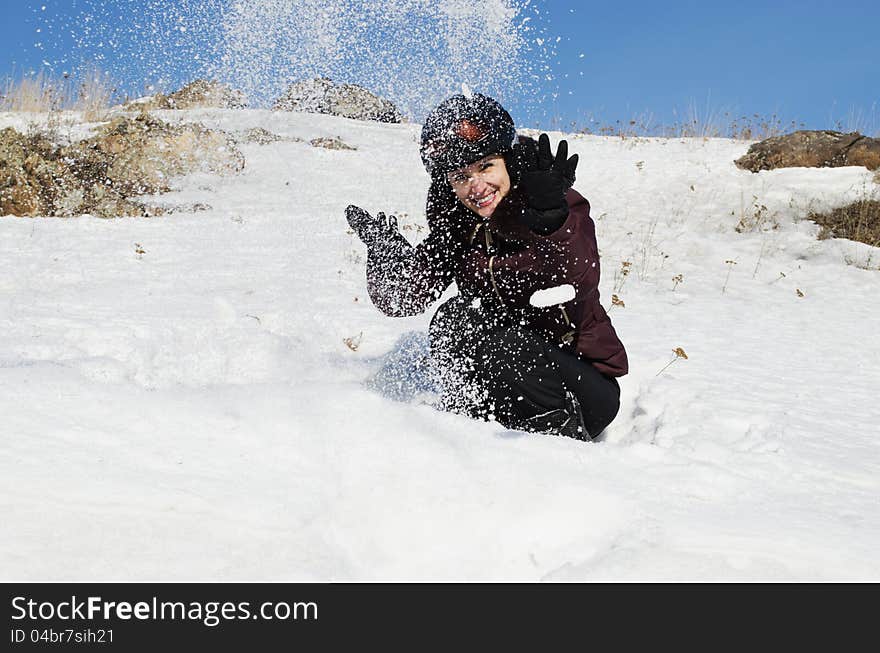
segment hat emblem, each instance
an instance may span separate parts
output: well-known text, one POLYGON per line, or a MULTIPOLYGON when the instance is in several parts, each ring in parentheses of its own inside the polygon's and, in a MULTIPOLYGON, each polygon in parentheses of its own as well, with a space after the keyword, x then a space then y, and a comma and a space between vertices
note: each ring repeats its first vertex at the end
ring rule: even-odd
POLYGON ((454 131, 455 135, 470 143, 476 142, 487 137, 488 133, 485 129, 474 123, 466 119, 460 121, 455 127, 454 131))

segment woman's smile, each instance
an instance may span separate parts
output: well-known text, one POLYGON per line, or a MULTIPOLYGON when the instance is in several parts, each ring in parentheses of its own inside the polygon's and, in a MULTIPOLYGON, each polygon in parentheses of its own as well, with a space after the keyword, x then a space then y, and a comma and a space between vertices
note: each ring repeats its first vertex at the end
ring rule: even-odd
POLYGON ((475 204, 478 209, 484 208, 494 203, 497 192, 496 190, 492 190, 480 196, 471 196, 470 199, 473 204, 475 204))

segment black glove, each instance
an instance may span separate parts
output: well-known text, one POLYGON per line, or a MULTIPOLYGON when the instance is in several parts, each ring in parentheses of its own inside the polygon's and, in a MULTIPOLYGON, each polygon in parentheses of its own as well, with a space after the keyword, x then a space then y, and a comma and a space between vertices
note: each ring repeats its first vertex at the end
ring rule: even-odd
POLYGON ((346 210, 346 218, 350 226, 355 232, 363 243, 369 248, 400 238, 396 216, 386 217, 384 213, 378 213, 376 217, 371 216, 368 212, 354 205, 349 205, 346 210))
POLYGON ((556 230, 564 223, 568 215, 568 207, 565 196, 566 191, 573 185, 578 158, 577 153, 568 159, 568 142, 561 139, 554 158, 547 134, 541 134, 537 143, 532 138, 514 146, 514 159, 520 187, 526 197, 527 209, 523 215, 523 221, 535 232, 546 234, 556 230))
POLYGON ((568 158, 568 146, 566 140, 561 140, 558 145, 556 157, 552 153, 548 134, 541 134, 537 146, 532 138, 514 146, 520 166, 520 186, 525 193, 530 207, 540 210, 554 209, 565 204, 565 192, 574 184, 578 155, 568 158))

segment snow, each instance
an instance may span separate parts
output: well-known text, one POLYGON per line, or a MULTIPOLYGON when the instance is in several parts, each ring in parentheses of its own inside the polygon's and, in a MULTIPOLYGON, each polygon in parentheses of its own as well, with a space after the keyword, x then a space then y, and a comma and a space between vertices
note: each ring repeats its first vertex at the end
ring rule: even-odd
POLYGON ((572 300, 576 297, 575 287, 570 284, 564 284, 555 287, 538 290, 533 293, 529 301, 532 306, 539 307, 547 307, 565 303, 572 300))
POLYGON ((45 43, 46 65, 50 71, 70 68, 78 75, 97 65, 112 71, 124 94, 139 94, 143 88, 140 84, 166 91, 177 82, 200 78, 218 80, 247 95, 249 106, 267 108, 295 82, 321 77, 357 84, 389 100, 410 120, 421 121, 431 108, 466 84, 498 98, 527 97, 540 101, 546 94, 538 81, 547 78, 551 62, 557 58, 555 44, 548 42, 553 23, 546 9, 516 0, 386 0, 380 4, 370 0, 250 0, 241 3, 224 0, 117 0, 111 4, 101 0, 82 0, 69 8, 35 15, 45 43))
MULTIPOLYGON (((348 231, 343 212, 348 203, 398 215, 408 239, 424 237, 424 200, 428 182, 417 153, 418 126, 365 123, 318 115, 208 109, 159 113, 166 120, 199 121, 234 132, 257 126, 304 141, 242 146, 247 168, 235 178, 200 175, 180 179, 162 202, 209 204, 211 210, 148 219, 0 218, 0 452, 0 578, 11 580, 335 581, 452 580, 552 581, 637 580, 879 580, 880 576, 880 462, 876 402, 880 365, 877 250, 844 240, 818 240, 806 212, 844 203, 875 188, 863 168, 793 169, 753 174, 734 168, 749 143, 731 140, 622 138, 569 135, 570 152, 581 155, 576 188, 590 200, 603 259, 602 298, 629 353, 632 372, 621 380, 621 413, 597 443, 527 434, 445 413, 369 381, 387 362, 423 345, 430 314, 401 320, 383 317, 365 295, 364 248, 348 231), (357 151, 333 151, 309 146, 308 139, 337 135, 357 151)), ((3 113, 0 128, 23 119, 3 113)))

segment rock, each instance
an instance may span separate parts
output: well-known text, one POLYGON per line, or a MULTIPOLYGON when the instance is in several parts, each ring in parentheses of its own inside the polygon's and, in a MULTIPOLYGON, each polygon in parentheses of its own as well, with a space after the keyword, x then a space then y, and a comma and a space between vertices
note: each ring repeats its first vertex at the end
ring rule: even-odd
POLYGON ((48 139, 41 135, 26 136, 11 128, 0 130, 0 215, 47 215, 52 211, 57 198, 65 205, 69 204, 71 193, 75 191, 79 184, 71 178, 64 162, 58 160, 57 147, 48 139))
POLYGON ((38 215, 46 212, 42 210, 45 205, 41 200, 39 194, 39 187, 30 183, 24 174, 19 171, 8 170, 4 164, 0 169, 0 209, 0 215, 38 215))
POLYGON ((132 198, 138 195, 165 192, 172 177, 199 171, 227 174, 238 173, 244 166, 244 157, 224 132, 209 130, 197 124, 172 126, 143 113, 135 118, 119 117, 101 128, 95 136, 60 148, 43 136, 25 136, 10 128, 0 131, 0 214, 26 216, 69 216, 89 213, 101 217, 157 215, 155 210, 132 198))
POLYGON ((844 238, 864 243, 874 247, 880 246, 880 200, 870 197, 862 197, 854 202, 821 214, 812 210, 807 217, 822 227, 819 235, 820 239, 831 237, 844 238))
POLYGON ((179 90, 167 95, 161 93, 128 103, 124 108, 128 110, 144 110, 208 108, 243 108, 247 106, 247 100, 243 93, 226 85, 212 80, 196 79, 179 90))
POLYGON ((850 165, 860 165, 864 166, 870 170, 876 170, 880 171, 880 139, 864 137, 852 144, 847 153, 847 159, 850 165))
POLYGON ((327 78, 316 79, 292 84, 282 96, 276 100, 272 108, 276 110, 297 111, 326 114, 361 120, 366 120, 390 123, 402 123, 402 117, 394 104, 357 85, 347 84, 337 85, 327 78))
POLYGON ((262 145, 264 145, 282 140, 282 137, 263 128, 252 128, 242 132, 239 136, 245 143, 256 143, 262 145))
POLYGON ((199 124, 191 123, 174 127, 142 112, 137 118, 118 117, 100 130, 98 135, 77 145, 77 151, 86 154, 96 151, 101 153, 101 158, 107 163, 106 174, 125 195, 161 192, 166 191, 169 178, 195 172, 209 172, 223 174, 235 174, 244 168, 244 158, 230 137, 221 131, 209 130, 199 124))
POLYGON ((236 133, 235 137, 239 142, 250 143, 255 143, 261 145, 266 145, 275 142, 283 141, 286 142, 302 142, 303 139, 296 137, 284 137, 273 133, 263 128, 258 128, 249 129, 236 133))
POLYGON ((872 170, 880 169, 880 140, 863 136, 857 132, 845 134, 841 132, 822 130, 818 131, 800 130, 783 136, 773 137, 752 145, 746 154, 734 162, 738 167, 755 172, 787 167, 823 167, 864 166, 872 170))
POLYGON ((358 148, 349 145, 337 137, 322 137, 313 139, 310 142, 311 146, 334 150, 349 150, 353 151, 358 148))
POLYGON ((152 215, 164 215, 178 213, 193 213, 207 211, 214 209, 211 205, 199 202, 194 203, 174 204, 152 204, 145 205, 145 209, 152 215))

